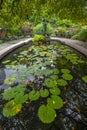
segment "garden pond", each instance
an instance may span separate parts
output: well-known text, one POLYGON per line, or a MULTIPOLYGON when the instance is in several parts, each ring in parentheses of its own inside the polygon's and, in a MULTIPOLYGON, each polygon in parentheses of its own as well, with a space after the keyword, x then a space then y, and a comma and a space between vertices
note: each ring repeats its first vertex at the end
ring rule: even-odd
POLYGON ((60 44, 60 43, 53 42, 48 45, 39 45, 41 46, 34 45, 23 47, 11 53, 5 58, 0 62, 0 130, 83 130, 87 130, 87 58, 86 58, 74 50, 66 46, 60 44))

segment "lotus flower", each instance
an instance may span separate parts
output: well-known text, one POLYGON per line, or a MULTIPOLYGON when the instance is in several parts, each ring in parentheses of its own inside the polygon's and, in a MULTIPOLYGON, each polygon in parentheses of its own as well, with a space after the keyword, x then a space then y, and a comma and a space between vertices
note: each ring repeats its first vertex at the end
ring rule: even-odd
POLYGON ((26 79, 25 82, 25 83, 27 86, 30 82, 30 80, 26 79))

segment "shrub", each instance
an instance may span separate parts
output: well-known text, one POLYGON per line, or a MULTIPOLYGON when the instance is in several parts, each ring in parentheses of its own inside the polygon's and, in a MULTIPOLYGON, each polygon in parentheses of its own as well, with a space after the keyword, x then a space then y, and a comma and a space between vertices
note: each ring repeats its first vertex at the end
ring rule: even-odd
POLYGON ((45 38, 43 35, 35 35, 32 39, 33 42, 38 45, 44 44, 45 38))
MULTIPOLYGON (((41 24, 35 25, 37 26, 33 28, 33 33, 36 34, 42 34, 43 26, 42 22, 41 24)), ((54 34, 54 30, 50 23, 48 23, 47 26, 46 30, 46 34, 49 35, 54 34)))
POLYGON ((79 33, 73 36, 72 39, 77 39, 78 40, 85 41, 86 43, 87 39, 87 29, 82 29, 79 33))

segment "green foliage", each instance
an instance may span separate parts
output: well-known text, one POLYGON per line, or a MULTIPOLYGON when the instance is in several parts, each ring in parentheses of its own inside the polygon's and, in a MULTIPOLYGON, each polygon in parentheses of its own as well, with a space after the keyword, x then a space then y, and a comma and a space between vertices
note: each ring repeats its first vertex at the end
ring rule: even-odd
POLYGON ((9 87, 8 89, 4 91, 3 95, 3 99, 8 100, 12 100, 10 99, 16 98, 16 96, 20 94, 25 94, 23 93, 26 88, 22 85, 19 85, 14 88, 9 87))
POLYGON ((38 115, 40 119, 43 123, 47 123, 48 124, 54 121, 56 114, 55 110, 48 106, 42 105, 41 105, 38 110, 38 115))
POLYGON ((3 110, 3 115, 7 117, 10 117, 15 115, 21 111, 22 105, 21 104, 17 104, 13 101, 15 100, 12 100, 6 104, 3 110))
POLYGON ((32 39, 32 41, 38 45, 38 44, 43 44, 45 39, 46 38, 42 35, 35 35, 32 39), (40 43, 40 42, 41 42, 42 43, 40 43))
POLYGON ((79 33, 73 36, 72 39, 75 39, 87 42, 87 29, 82 29, 79 33))
MULTIPOLYGON (((34 35, 35 34, 42 34, 42 31, 43 27, 42 23, 37 25, 35 25, 37 26, 33 28, 34 35)), ((48 23, 47 26, 46 30, 46 34, 49 35, 54 34, 54 30, 50 23, 48 23)))
POLYGON ((53 88, 57 86, 57 84, 56 80, 53 80, 49 78, 47 78, 47 80, 46 78, 44 82, 46 86, 46 87, 51 88, 53 88))
POLYGON ((66 27, 70 27, 75 25, 73 23, 72 20, 68 19, 62 19, 62 20, 58 18, 57 23, 58 28, 59 26, 66 27))
POLYGON ((61 72, 64 73, 70 73, 70 70, 68 69, 61 69, 61 72))
POLYGON ((52 95, 52 97, 47 99, 47 103, 49 103, 47 105, 54 109, 60 109, 63 105, 63 101, 59 96, 53 95, 52 95))
POLYGON ((57 82, 59 86, 66 86, 67 84, 66 80, 62 79, 58 79, 57 82))
POLYGON ((86 84, 87 82, 87 75, 86 75, 82 77, 82 79, 86 84))
POLYGON ((45 97, 49 96, 49 91, 46 89, 42 89, 44 90, 40 90, 40 96, 44 98, 45 97))
POLYGON ((50 89, 50 93, 54 95, 60 95, 61 92, 60 89, 55 87, 55 88, 50 89))
POLYGON ((29 94, 29 99, 33 101, 38 100, 40 96, 40 93, 38 91, 32 90, 29 94))
POLYGON ((73 78, 74 77, 70 74, 66 73, 62 75, 63 79, 68 80, 72 80, 73 78))

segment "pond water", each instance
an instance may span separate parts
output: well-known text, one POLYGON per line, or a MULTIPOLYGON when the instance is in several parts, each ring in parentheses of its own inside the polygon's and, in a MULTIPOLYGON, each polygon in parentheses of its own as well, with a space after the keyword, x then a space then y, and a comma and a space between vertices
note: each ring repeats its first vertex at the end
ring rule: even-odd
POLYGON ((53 44, 37 46, 33 45, 28 47, 24 47, 12 53, 7 57, 0 63, 0 130, 83 130, 87 130, 87 59, 70 48, 54 42, 53 44))

